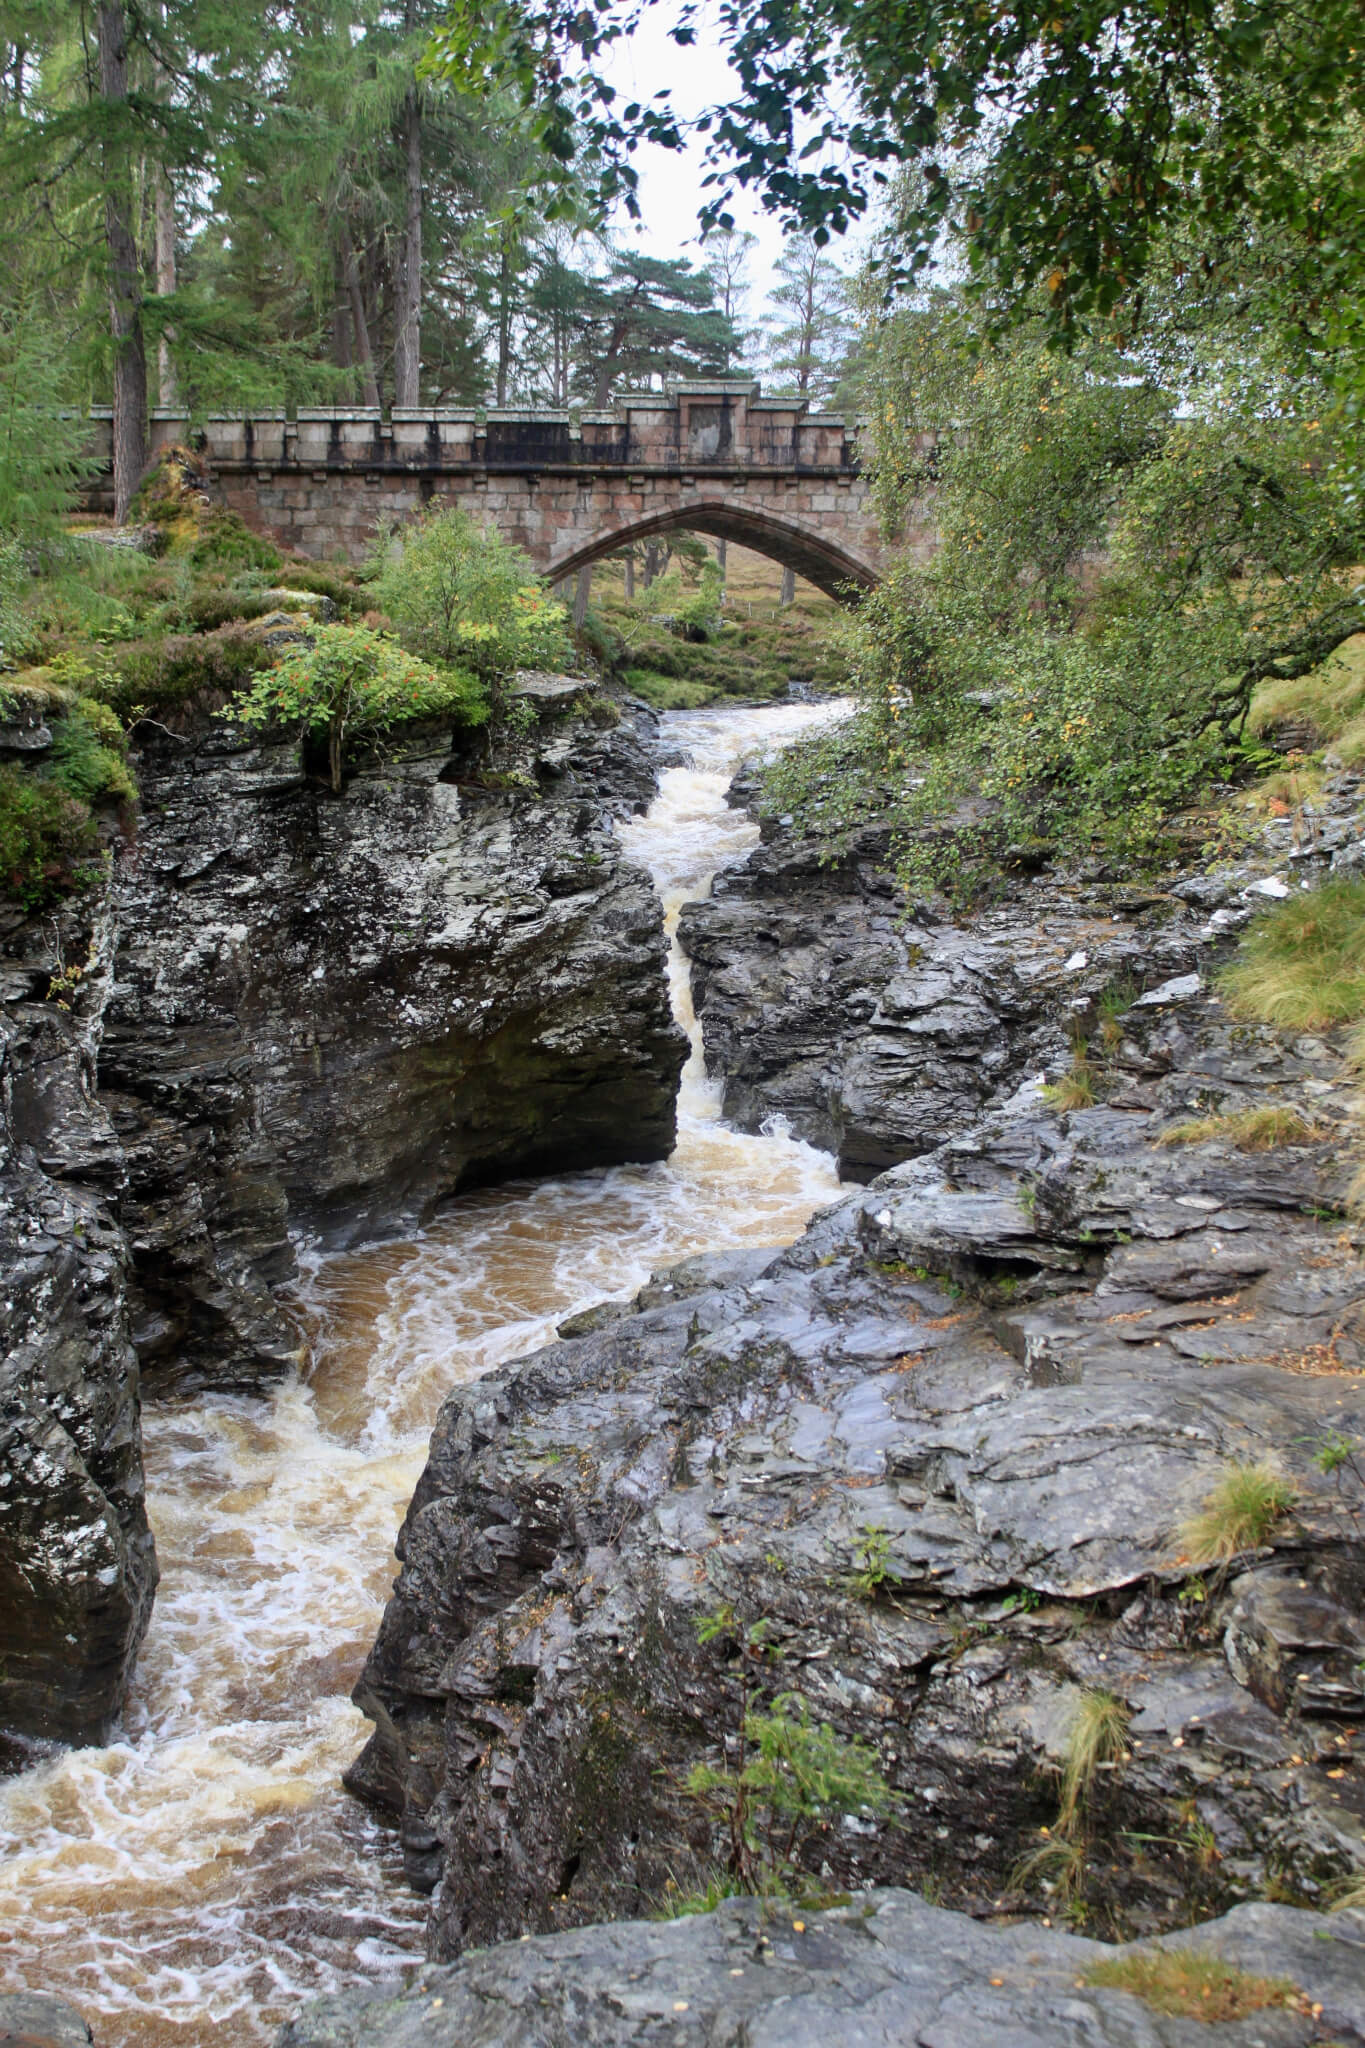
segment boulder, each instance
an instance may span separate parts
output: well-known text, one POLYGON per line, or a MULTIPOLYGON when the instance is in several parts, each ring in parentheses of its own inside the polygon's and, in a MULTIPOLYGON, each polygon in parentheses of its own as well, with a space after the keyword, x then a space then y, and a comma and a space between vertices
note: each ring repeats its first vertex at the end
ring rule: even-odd
POLYGON ((0 1996, 0 2048, 90 2048, 92 2037, 90 2029, 79 2013, 64 2001, 44 1994, 20 1992, 0 1996))

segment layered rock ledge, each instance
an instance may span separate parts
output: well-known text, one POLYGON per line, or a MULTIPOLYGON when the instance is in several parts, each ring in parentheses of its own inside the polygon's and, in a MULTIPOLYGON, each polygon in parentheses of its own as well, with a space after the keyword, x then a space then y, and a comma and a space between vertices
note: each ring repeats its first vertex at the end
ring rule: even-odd
MULTIPOLYGON (((1014 877, 1005 899, 958 922, 919 902, 908 911, 892 870, 891 831, 874 822, 856 829, 837 860, 772 816, 760 819, 765 842, 744 864, 718 876, 710 899, 685 906, 679 926, 712 1073, 723 1080, 725 1115, 747 1131, 779 1112, 795 1132, 837 1155, 842 1177, 859 1181, 935 1147, 954 1126, 1004 1102, 1027 1078, 1065 1066, 1071 1038, 1096 1026, 1096 999, 1107 990, 1140 994, 1191 972, 1245 923, 1267 887, 1282 894, 1314 875, 1365 869, 1365 777, 1341 773, 1330 783, 1309 826, 1289 819, 1268 822, 1244 857, 1218 869, 1144 887, 1055 873, 1014 877)), ((1149 1102, 1151 1074, 1138 1067, 1128 1075, 1130 1104, 1149 1102)), ((733 799, 753 807, 759 794, 752 778, 740 778, 733 799)))
POLYGON ((0 1012, 0 1558, 0 1760, 9 1762, 6 1729, 31 1737, 78 1741, 100 1739, 115 1714, 150 1615, 158 1568, 144 1504, 137 1356, 128 1338, 125 1295, 129 1251, 119 1217, 123 1170, 120 1147, 94 1088, 95 1053, 109 979, 112 927, 102 918, 91 933, 20 934, 3 963, 4 1008, 0 1012), (49 999, 53 937, 87 961, 85 994, 78 1016, 49 999))
MULTIPOLYGON (((1038 1926, 986 1927, 896 1889, 857 1895, 835 1910, 795 1915, 732 1899, 711 1915, 662 1924, 624 1923, 493 1947, 448 1968, 430 1968, 401 1993, 322 2000, 281 2031, 277 2048, 603 2048, 694 2048, 828 2048, 835 2042, 874 2048, 1135 2048, 1207 2048, 1212 2030, 1199 2018, 1160 2014, 1128 1991, 1092 1986, 1086 1973, 1117 1953, 1097 1942, 1038 1926)), ((1285 2009, 1266 2009, 1212 2029, 1221 2048, 1306 2048, 1309 2043, 1365 2043, 1365 1913, 1333 1917, 1265 1905, 1240 1907, 1220 1921, 1161 1941, 1161 1949, 1191 1949, 1254 1975, 1283 1980, 1299 1993, 1285 2009)))

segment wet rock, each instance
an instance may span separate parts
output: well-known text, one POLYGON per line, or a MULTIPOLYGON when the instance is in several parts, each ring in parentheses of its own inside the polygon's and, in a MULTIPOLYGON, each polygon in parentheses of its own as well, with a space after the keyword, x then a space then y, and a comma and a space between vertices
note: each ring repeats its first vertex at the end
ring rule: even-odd
POLYGON ((1028 1090, 821 1217, 788 1252, 656 1276, 631 1312, 569 1325, 563 1342, 449 1396, 398 1542, 402 1570, 356 1696, 376 1730, 347 1782, 401 1819, 413 1882, 439 1886, 431 1926, 432 1952, 655 1909, 725 1860, 724 1831, 686 1787, 693 1764, 735 1759, 747 1704, 793 1691, 839 1735, 871 1743, 901 1807, 894 1825, 864 1818, 803 1837, 804 1868, 821 1884, 921 1883, 974 1912, 1048 1901, 1016 1874, 1057 1819, 1058 1778, 1081 1697, 1112 1692, 1129 1718, 1129 1745, 1088 1794, 1086 1911, 1133 1934, 1185 1924, 1275 1883, 1311 1900, 1365 1864, 1365 1778, 1355 1740, 1365 1517, 1365 1265, 1337 1213, 1349 1166, 1343 1116, 1351 1085, 1339 1050, 1234 1026, 1203 984, 1167 992, 1123 1025, 1131 1065, 1153 1075, 1149 1106, 1058 1113, 1028 1090), (1248 1154, 1221 1140, 1169 1148, 1155 1141, 1215 1081, 1226 1098, 1277 1086, 1288 1101, 1338 1115, 1339 1138, 1248 1154), (1192 1562, 1184 1529, 1236 1462, 1270 1459, 1294 1489, 1294 1509, 1226 1570, 1192 1562))
POLYGON ((280 586, 266 589, 259 593, 261 603, 284 611, 304 614, 320 623, 334 623, 339 615, 334 599, 324 593, 303 589, 280 586))
POLYGON ((674 1141, 673 1095, 684 1046, 667 1009, 660 910, 647 876, 621 857, 610 814, 634 806, 653 789, 647 715, 634 713, 607 732, 589 721, 557 718, 521 750, 511 775, 451 752, 447 734, 430 734, 356 772, 339 796, 301 772, 295 746, 256 744, 221 724, 187 737, 144 726, 137 763, 144 805, 137 847, 115 877, 121 941, 100 1056, 100 1087, 127 1159, 124 1212, 134 1252, 133 1329, 147 1372, 159 1383, 252 1386, 293 1362, 299 1340, 271 1293, 293 1270, 292 1234, 305 1232, 332 1246, 413 1226, 456 1189, 499 1176, 664 1156, 674 1141), (535 777, 547 746, 558 751, 542 795, 535 777))
MULTIPOLYGON (((793 837, 792 820, 763 819, 764 842, 744 863, 717 877, 710 900, 685 906, 679 928, 712 1073, 723 1080, 725 1115, 748 1131, 780 1112, 797 1134, 835 1153, 844 1177, 859 1181, 934 1148, 952 1128, 1065 1071, 1078 1038, 1090 1044, 1127 1002, 1128 1042, 1109 1057, 1110 1089, 1125 1088, 1132 1107, 1152 1108, 1154 1083, 1174 1068, 1193 1076, 1184 1018, 1200 1011, 1205 975, 1257 905, 1360 858, 1365 814, 1357 777, 1335 777, 1306 833, 1287 820, 1270 820, 1246 858, 1215 873, 1172 877, 1169 885, 1142 890, 1052 873, 1012 876, 1005 898, 955 923, 920 904, 907 916, 892 870, 891 834, 876 822, 854 830, 841 857, 825 862, 816 843, 793 837)), ((1224 1041, 1224 1072, 1206 1076, 1203 1107, 1242 1107, 1250 1079, 1224 1041)), ((751 782, 736 789, 752 808, 760 794, 751 782)))
POLYGON ((0 721, 0 755, 30 756, 47 752, 52 746, 52 730, 35 714, 27 718, 11 717, 0 721))
MULTIPOLYGON (((428 1967, 402 1992, 337 1996, 308 2007, 279 2035, 277 2048, 455 2048, 474 2041, 502 2048, 628 2048, 628 2044, 744 2044, 744 2048, 825 2048, 837 2041, 871 2048, 1190 2048, 1207 2048, 1211 2029, 1197 2017, 1162 2015, 1128 1992, 1088 1984, 1088 1972, 1117 1953, 1100 1942, 1034 1925, 984 1926, 897 1889, 860 1894, 829 1910, 796 1914, 748 1900, 726 1900, 714 1913, 670 1922, 602 1926, 487 1949, 448 1968, 428 1967)), ((1293 2048, 1329 2038, 1343 2045, 1365 2042, 1365 1980, 1359 1970, 1365 1915, 1322 1916, 1281 1907, 1244 1907, 1195 1932, 1166 1938, 1163 1948, 1195 1947, 1253 1975, 1282 1979, 1295 1990, 1288 2009, 1273 2007, 1215 2028, 1225 2048, 1293 2048)))
POLYGON ((117 1712, 150 1612, 157 1563, 145 1512, 139 1421, 139 1375, 124 1308, 128 1247, 118 1218, 123 1162, 109 1119, 93 1090, 94 1051, 107 992, 110 931, 98 930, 74 1007, 22 997, 47 986, 56 965, 30 931, 31 956, 8 962, 12 987, 24 992, 0 1011, 0 1466, 0 1728, 20 1740, 0 1761, 27 1761, 34 1742, 99 1740, 117 1712))

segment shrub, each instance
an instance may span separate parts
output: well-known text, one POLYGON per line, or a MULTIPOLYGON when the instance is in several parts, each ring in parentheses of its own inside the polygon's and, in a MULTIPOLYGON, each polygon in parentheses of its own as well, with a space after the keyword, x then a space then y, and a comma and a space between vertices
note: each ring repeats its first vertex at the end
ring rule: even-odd
POLYGON ((5 896, 29 913, 43 908, 88 880, 97 840, 89 809, 48 776, 5 764, 0 767, 0 885, 5 896))
POLYGON ((361 585, 353 572, 307 563, 285 563, 276 580, 280 587, 312 592, 331 598, 343 618, 359 615, 372 604, 372 596, 369 590, 361 585))
POLYGON ((466 672, 421 662, 388 637, 366 627, 335 625, 316 628, 312 643, 289 654, 234 702, 227 715, 250 728, 291 727, 304 739, 326 740, 330 788, 340 791, 345 751, 353 741, 374 741, 401 723, 447 715, 466 727, 480 724, 487 715, 487 703, 477 680, 466 672))
POLYGON ((277 608, 279 601, 268 598, 261 592, 229 588, 202 590, 195 593, 188 603, 188 622, 196 631, 207 632, 216 630, 227 624, 254 620, 277 608))
POLYGON ((722 1817, 730 1840, 732 1874, 743 1890, 760 1894, 788 1886, 798 1870, 803 1843, 844 1815, 891 1813, 897 1803, 880 1771, 874 1751, 863 1742, 841 1738, 829 1725, 812 1721, 808 1706, 796 1693, 779 1693, 766 1713, 746 1706, 740 1729, 740 1762, 734 1767, 697 1764, 688 1775, 687 1791, 722 1817))
POLYGON ((193 703, 216 710, 254 674, 271 667, 275 655, 256 635, 237 623, 212 632, 143 640, 118 649, 94 674, 88 688, 127 721, 144 712, 162 713, 193 703))
POLYGON ((81 698, 62 719, 54 721, 50 776, 66 793, 88 807, 107 800, 134 802, 138 791, 125 759, 125 735, 110 708, 90 698, 81 698))
POLYGON ((192 567, 278 572, 283 558, 274 544, 248 527, 238 515, 207 500, 203 467, 198 456, 183 446, 171 445, 157 452, 130 506, 130 519, 156 527, 167 555, 188 561, 192 567))
POLYGON ((686 1791, 724 1824, 729 1846, 728 1875, 741 1891, 762 1895, 787 1891, 799 1872, 804 1844, 845 1815, 890 1816, 901 1802, 880 1772, 875 1751, 863 1741, 845 1739, 827 1724, 812 1721, 808 1704, 794 1691, 779 1692, 764 1709, 755 1694, 760 1669, 783 1661, 767 1616, 741 1629, 732 1608, 725 1606, 697 1618, 697 1636, 702 1644, 722 1640, 738 1646, 741 1695, 734 1764, 696 1763, 686 1778, 686 1791))
POLYGON ((186 558, 194 568, 215 567, 260 570, 271 574, 279 570, 282 559, 279 549, 269 540, 253 531, 237 514, 219 506, 197 507, 192 517, 179 520, 167 531, 167 554, 186 558))
POLYGON ((382 534, 373 594, 394 623, 405 645, 427 661, 456 665, 478 677, 495 695, 517 669, 566 669, 571 659, 567 613, 546 591, 526 556, 491 529, 484 529, 463 512, 443 507, 410 521, 397 536, 382 534))

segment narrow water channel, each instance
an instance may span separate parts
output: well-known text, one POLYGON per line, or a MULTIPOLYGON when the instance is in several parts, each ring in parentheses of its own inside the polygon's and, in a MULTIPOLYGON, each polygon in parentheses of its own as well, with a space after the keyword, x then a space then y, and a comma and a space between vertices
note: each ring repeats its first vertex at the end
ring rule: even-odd
MULTIPOLYGON (((392 1839, 338 1784, 368 1727, 349 1699, 393 1578, 392 1539, 423 1462, 430 1425, 444 1392, 550 1339, 556 1322, 588 1302, 632 1293, 653 1269, 701 1249, 788 1242, 839 1188, 830 1159, 776 1131, 751 1138, 727 1128, 705 1071, 683 963, 674 946, 669 964, 674 1010, 694 1041, 679 1097, 679 1145, 668 1163, 515 1184, 461 1198, 419 1239, 312 1261, 298 1290, 315 1364, 267 1401, 204 1396, 150 1406, 144 1418, 149 1502, 162 1568, 161 1588, 120 1736, 106 1747, 65 1753, 0 1786, 0 1988, 60 1991, 90 2016, 101 2048, 239 2048, 265 2042, 301 1997, 380 1976, 421 1955, 425 1904, 403 1888, 392 1839)), ((757 835, 723 800, 737 759, 830 715, 815 707, 671 714, 664 741, 691 764, 666 770, 650 813, 621 830, 630 852, 652 870, 670 919, 757 835)))

